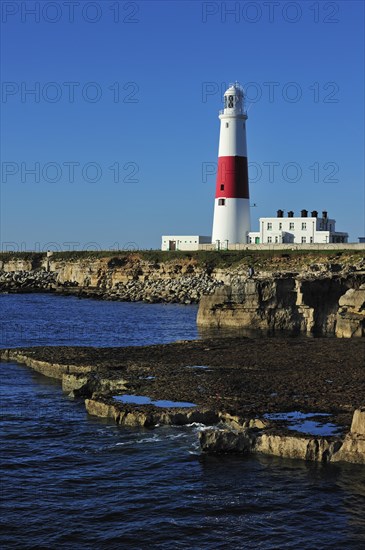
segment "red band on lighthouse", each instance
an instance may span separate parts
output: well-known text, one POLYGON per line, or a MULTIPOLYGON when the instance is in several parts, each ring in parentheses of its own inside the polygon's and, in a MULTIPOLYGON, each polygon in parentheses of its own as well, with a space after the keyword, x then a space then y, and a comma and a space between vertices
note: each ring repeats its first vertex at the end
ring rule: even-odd
POLYGON ((231 156, 224 156, 218 158, 218 167, 216 183, 216 198, 240 198, 249 199, 248 169, 247 157, 231 156))

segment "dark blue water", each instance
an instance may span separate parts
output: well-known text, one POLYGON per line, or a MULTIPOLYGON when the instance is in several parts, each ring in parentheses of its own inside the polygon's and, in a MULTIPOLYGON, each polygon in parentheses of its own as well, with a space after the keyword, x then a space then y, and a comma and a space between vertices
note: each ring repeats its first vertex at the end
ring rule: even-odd
POLYGON ((194 339, 198 337, 196 323, 197 305, 188 306, 176 304, 159 304, 133 303, 84 299, 44 294, 0 295, 0 347, 55 345, 114 346, 139 345, 165 343, 180 339, 194 339))
MULTIPOLYGON (((365 468, 353 465, 322 465, 271 458, 209 457, 201 455, 197 446, 197 426, 181 428, 165 427, 153 430, 127 429, 87 415, 82 402, 69 399, 61 391, 59 382, 48 379, 25 367, 9 363, 1 365, 1 404, 2 422, 1 445, 1 543, 3 548, 74 548, 238 549, 363 549, 365 542, 365 468)), ((187 307, 100 302, 42 295, 0 295, 3 334, 2 347, 19 345, 66 344, 122 345, 169 341, 195 337, 195 307, 187 307)))

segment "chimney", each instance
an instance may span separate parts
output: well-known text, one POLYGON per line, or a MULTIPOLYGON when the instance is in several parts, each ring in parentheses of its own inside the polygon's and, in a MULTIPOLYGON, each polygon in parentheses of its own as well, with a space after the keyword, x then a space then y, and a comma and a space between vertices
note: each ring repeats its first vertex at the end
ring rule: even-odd
POLYGON ((302 218, 306 218, 308 214, 308 211, 304 209, 302 210, 301 211, 301 216, 302 218))
POLYGON ((288 216, 289 218, 293 218, 294 216, 294 212, 292 211, 288 211, 288 216))
POLYGON ((323 219, 327 219, 327 213, 328 215, 327 211, 322 211, 322 217, 323 219))
POLYGON ((317 218, 318 214, 318 211, 312 211, 311 213, 311 217, 313 217, 317 218))
POLYGON ((283 218, 284 211, 282 210, 277 210, 277 218, 283 218))

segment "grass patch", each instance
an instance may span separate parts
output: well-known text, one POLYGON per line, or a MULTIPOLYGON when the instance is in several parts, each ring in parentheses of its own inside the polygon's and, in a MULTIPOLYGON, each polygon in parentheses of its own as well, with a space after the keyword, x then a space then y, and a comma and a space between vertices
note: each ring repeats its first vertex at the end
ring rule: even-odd
POLYGON ((32 261, 37 260, 41 261, 46 255, 46 253, 35 252, 31 252, 28 251, 24 252, 0 252, 0 261, 5 261, 5 262, 13 260, 17 260, 32 261))
MULTIPOLYGON (((135 251, 71 251, 53 252, 52 261, 76 261, 80 260, 111 259, 110 267, 122 265, 127 261, 142 260, 155 264, 171 262, 192 262, 210 271, 215 268, 224 268, 239 265, 246 266, 250 265, 255 266, 285 264, 283 263, 308 264, 322 261, 326 262, 331 261, 338 263, 355 263, 364 258, 364 252, 360 250, 320 250, 316 249, 310 250, 251 250, 229 251, 165 251, 157 250, 135 251)), ((38 264, 46 257, 46 253, 32 252, 1 252, 0 261, 22 260, 31 261, 38 264)))

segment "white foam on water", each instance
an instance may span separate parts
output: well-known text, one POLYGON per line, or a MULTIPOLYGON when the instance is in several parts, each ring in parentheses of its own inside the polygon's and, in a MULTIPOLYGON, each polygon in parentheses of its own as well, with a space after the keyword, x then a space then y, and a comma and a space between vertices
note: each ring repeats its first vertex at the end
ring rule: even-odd
POLYGON ((194 423, 186 424, 187 427, 193 427, 202 428, 206 427, 206 425, 201 423, 196 422, 192 422, 194 423))
POLYGON ((186 438, 187 436, 187 434, 183 433, 180 433, 176 434, 169 434, 171 435, 167 436, 167 439, 173 439, 186 438))
POLYGON ((219 428, 215 425, 205 425, 201 424, 201 425, 196 426, 196 430, 197 432, 209 430, 215 430, 219 428))
POLYGON ((136 441, 137 444, 146 443, 154 443, 158 442, 163 441, 163 438, 155 435, 151 437, 147 437, 136 441))

